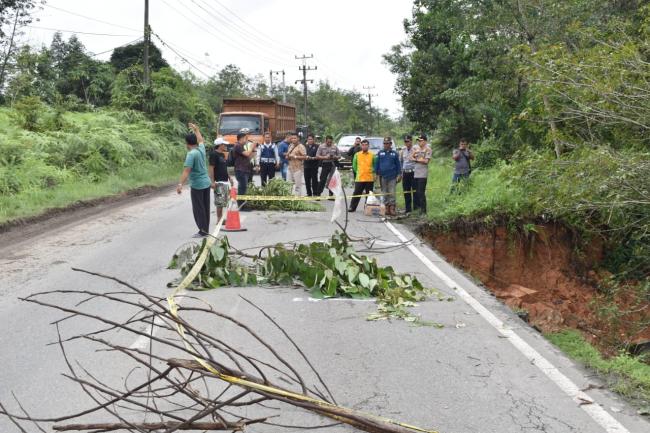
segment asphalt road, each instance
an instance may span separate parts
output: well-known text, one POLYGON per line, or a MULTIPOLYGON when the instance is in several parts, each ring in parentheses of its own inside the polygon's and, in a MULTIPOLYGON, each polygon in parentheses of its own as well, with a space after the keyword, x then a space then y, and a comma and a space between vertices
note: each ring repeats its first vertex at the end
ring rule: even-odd
MULTIPOLYGON (((365 317, 376 309, 374 302, 343 300, 315 301, 299 288, 232 288, 200 293, 200 297, 222 311, 244 320, 259 321, 259 316, 239 298, 240 293, 260 306, 286 329, 319 370, 340 404, 437 430, 443 433, 508 432, 649 432, 650 424, 612 393, 596 388, 598 380, 572 363, 487 292, 445 262, 431 249, 418 243, 389 252, 385 249, 413 236, 404 226, 392 227, 358 212, 350 221, 349 234, 373 240, 379 262, 416 275, 426 284, 454 298, 452 302, 433 299, 423 303, 415 310, 423 319, 441 323, 443 328, 412 326, 404 322, 366 322, 365 317)), ((165 268, 173 252, 195 233, 187 192, 180 198, 170 191, 114 206, 103 213, 55 228, 43 223, 41 235, 8 244, 0 236, 0 400, 10 411, 19 412, 12 391, 32 415, 45 416, 60 415, 87 407, 91 403, 74 383, 60 375, 67 370, 58 347, 49 344, 58 337, 52 322, 63 317, 62 313, 22 302, 16 298, 50 289, 77 289, 112 290, 117 286, 70 270, 72 266, 114 275, 159 296, 169 294, 165 284, 178 274, 165 268)), ((329 212, 314 213, 242 212, 243 223, 248 231, 229 235, 232 244, 241 249, 279 242, 325 239, 336 229, 329 221, 329 212)), ((114 358, 82 341, 71 348, 68 356, 96 373, 101 380, 119 387, 130 381, 131 367, 124 358, 114 358)), ((116 310, 113 304, 95 302, 90 308, 105 315, 126 319, 128 312, 116 310)), ((298 410, 284 410, 282 422, 303 424, 315 421, 298 410)), ((63 333, 86 331, 84 322, 76 322, 74 330, 65 321, 60 325, 63 333)), ((6 418, 0 418, 0 433, 18 431, 6 418)), ((267 426, 255 426, 246 431, 261 432, 278 430, 267 426)), ((265 328, 271 341, 280 344, 281 336, 265 328)), ((224 330, 223 338, 236 338, 236 333, 224 330)), ((346 427, 337 427, 329 431, 353 431, 346 427)), ((132 338, 123 344, 140 344, 132 338)), ((358 243, 358 249, 372 246, 358 243)))

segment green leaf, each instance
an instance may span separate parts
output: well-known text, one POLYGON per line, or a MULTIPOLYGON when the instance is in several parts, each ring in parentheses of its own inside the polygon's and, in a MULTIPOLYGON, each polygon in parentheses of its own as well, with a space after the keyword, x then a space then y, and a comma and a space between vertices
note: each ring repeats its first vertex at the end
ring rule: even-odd
POLYGON ((338 279, 330 279, 327 287, 326 292, 327 296, 332 297, 336 297, 337 295, 338 279))
POLYGON ((312 298, 319 299, 323 299, 325 298, 325 294, 322 292, 320 288, 316 287, 315 287, 310 290, 310 295, 312 298))
POLYGON ((358 275, 360 284, 365 288, 369 288, 370 280, 369 276, 368 275, 364 273, 361 273, 358 275))
POLYGON ((226 253, 225 249, 217 245, 213 245, 210 251, 212 256, 213 256, 217 263, 221 263, 222 259, 225 257, 225 253, 226 253))
POLYGON ((354 284, 355 281, 359 273, 359 269, 358 267, 353 265, 349 265, 346 270, 347 279, 350 284, 354 284))

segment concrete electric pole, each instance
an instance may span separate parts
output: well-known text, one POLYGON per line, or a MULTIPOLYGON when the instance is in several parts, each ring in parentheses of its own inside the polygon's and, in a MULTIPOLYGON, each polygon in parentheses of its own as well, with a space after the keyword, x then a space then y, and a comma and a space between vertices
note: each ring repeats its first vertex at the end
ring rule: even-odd
POLYGON ((151 34, 149 24, 149 0, 145 0, 144 21, 144 38, 143 61, 143 68, 144 74, 143 80, 145 87, 148 88, 150 84, 149 54, 150 40, 150 36, 151 34))
POLYGON ((317 66, 311 67, 312 66, 307 66, 306 61, 308 59, 313 59, 313 53, 309 56, 303 55, 301 57, 295 56, 296 60, 302 60, 303 65, 299 67, 299 70, 303 72, 303 80, 296 80, 296 84, 300 82, 303 86, 304 110, 304 122, 305 126, 308 125, 308 107, 307 103, 308 91, 308 82, 313 84, 314 80, 307 80, 307 71, 317 70, 317 66))
POLYGON ((373 122, 372 103, 372 98, 379 95, 371 93, 372 90, 375 89, 375 86, 363 86, 363 89, 368 91, 367 95, 369 104, 370 118, 370 123, 368 129, 368 133, 371 134, 372 132, 373 122))
POLYGON ((282 86, 283 102, 287 103, 286 102, 286 87, 285 76, 285 72, 284 70, 280 71, 274 71, 270 70, 271 93, 273 90, 273 75, 277 75, 282 74, 282 86))

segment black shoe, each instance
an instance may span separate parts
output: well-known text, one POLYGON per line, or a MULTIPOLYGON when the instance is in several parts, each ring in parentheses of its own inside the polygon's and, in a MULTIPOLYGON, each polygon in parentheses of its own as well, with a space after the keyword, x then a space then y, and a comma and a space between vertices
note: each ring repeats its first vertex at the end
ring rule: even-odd
POLYGON ((348 212, 353 213, 357 210, 349 209, 348 208, 348 212))

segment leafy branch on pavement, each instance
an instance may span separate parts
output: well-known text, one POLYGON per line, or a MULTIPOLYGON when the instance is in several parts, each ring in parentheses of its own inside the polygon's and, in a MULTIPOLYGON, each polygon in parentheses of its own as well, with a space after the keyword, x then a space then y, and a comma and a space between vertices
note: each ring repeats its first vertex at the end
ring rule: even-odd
MULTIPOLYGON (((243 254, 230 246, 228 238, 224 237, 211 248, 210 254, 197 277, 190 287, 195 290, 207 290, 225 286, 278 285, 303 287, 310 291, 311 296, 318 299, 340 297, 358 299, 375 297, 379 306, 377 313, 368 316, 368 321, 393 318, 422 323, 419 317, 407 310, 431 295, 436 295, 440 301, 449 299, 436 290, 424 287, 416 277, 397 273, 391 266, 383 267, 378 265, 376 259, 357 254, 346 235, 337 232, 326 242, 313 242, 309 244, 280 244, 263 248, 257 256, 243 254)), ((188 274, 203 246, 194 245, 182 249, 174 255, 169 267, 181 269, 181 278, 188 274)))
POLYGON ((251 325, 215 309, 204 301, 187 295, 167 298, 155 296, 117 278, 89 271, 77 270, 109 281, 120 286, 120 290, 57 290, 29 295, 24 301, 64 313, 64 318, 55 322, 58 344, 68 370, 64 377, 78 385, 92 402, 80 411, 46 417, 31 416, 17 399, 15 411, 0 401, 0 416, 6 416, 22 433, 27 431, 23 425, 29 423, 44 433, 46 425, 55 431, 164 431, 169 433, 182 430, 219 431, 244 431, 246 427, 254 424, 289 430, 320 429, 345 424, 364 431, 376 433, 435 433, 385 418, 340 406, 310 360, 281 325, 251 301, 243 298, 242 316, 249 318, 251 325), (107 366, 128 373, 122 384, 111 382, 98 365, 107 366), (70 357, 86 351, 97 371, 70 357), (128 340, 133 337, 145 338, 146 347, 124 346, 125 334, 128 340), (294 408, 305 411, 304 425, 296 426, 294 408), (270 330, 275 330, 273 341, 264 339, 255 329, 270 330))

